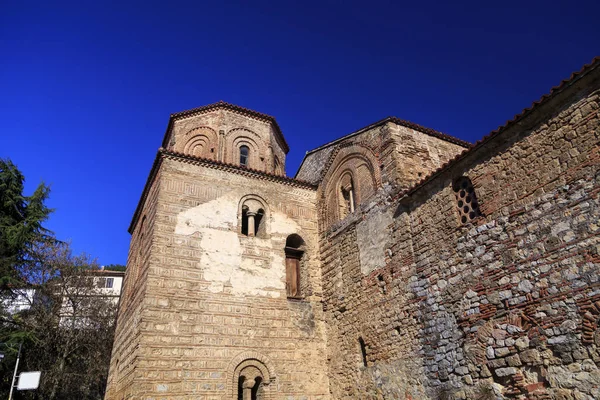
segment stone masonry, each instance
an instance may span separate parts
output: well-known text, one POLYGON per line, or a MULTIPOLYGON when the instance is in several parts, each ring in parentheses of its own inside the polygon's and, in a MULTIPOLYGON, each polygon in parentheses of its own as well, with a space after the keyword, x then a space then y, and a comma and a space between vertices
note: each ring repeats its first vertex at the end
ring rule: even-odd
POLYGON ((273 117, 226 103, 218 103, 173 115, 130 227, 132 239, 109 376, 106 399, 308 399, 541 399, 583 400, 600 398, 600 59, 596 59, 515 118, 474 145, 397 118, 387 118, 309 152, 294 179, 285 177, 285 156, 289 148, 273 117))

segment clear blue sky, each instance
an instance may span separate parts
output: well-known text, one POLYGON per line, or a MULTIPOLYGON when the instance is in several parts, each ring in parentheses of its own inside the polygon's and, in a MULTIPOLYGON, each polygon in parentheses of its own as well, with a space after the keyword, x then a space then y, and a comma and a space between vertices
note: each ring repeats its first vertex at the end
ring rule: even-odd
POLYGON ((26 175, 28 193, 42 180, 52 186, 50 206, 56 209, 47 225, 60 239, 71 240, 76 252, 86 251, 103 263, 125 263, 129 242, 128 226, 171 113, 223 100, 275 116, 291 146, 286 173, 293 176, 305 152, 391 114, 474 142, 512 117, 600 53, 600 1, 558 2, 547 1, 457 2, 300 1, 244 2, 201 1, 121 2, 31 2, 0 0, 0 157, 10 157, 26 175))

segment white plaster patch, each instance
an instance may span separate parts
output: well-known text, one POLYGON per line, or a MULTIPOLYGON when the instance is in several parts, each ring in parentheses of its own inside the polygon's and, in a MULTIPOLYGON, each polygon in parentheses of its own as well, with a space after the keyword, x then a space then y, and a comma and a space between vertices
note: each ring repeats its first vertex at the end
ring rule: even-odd
POLYGON ((177 217, 177 223, 175 229, 175 234, 189 235, 205 227, 227 229, 236 229, 237 221, 237 211, 239 199, 230 195, 226 195, 216 199, 199 205, 179 213, 177 217))
MULTIPOLYGON (((227 285, 233 295, 251 295, 279 297, 285 288, 285 262, 282 251, 273 248, 272 239, 243 238, 244 246, 240 244, 240 237, 237 232, 237 215, 239 198, 228 195, 181 212, 177 217, 176 234, 184 235, 199 234, 201 252, 200 263, 205 281, 211 282, 208 290, 214 293, 222 292, 227 285)), ((270 222, 271 235, 282 237, 298 232, 298 224, 283 213, 272 212, 270 222)))
POLYGON ((361 265, 361 272, 366 275, 376 269, 383 267, 385 264, 385 251, 388 244, 389 234, 387 228, 392 221, 392 217, 390 212, 381 212, 377 210, 369 214, 366 219, 357 224, 356 230, 360 261, 361 265))
POLYGON ((271 213, 271 234, 281 234, 287 236, 294 233, 298 233, 299 229, 298 224, 294 220, 290 218, 286 215, 280 212, 275 211, 271 213))

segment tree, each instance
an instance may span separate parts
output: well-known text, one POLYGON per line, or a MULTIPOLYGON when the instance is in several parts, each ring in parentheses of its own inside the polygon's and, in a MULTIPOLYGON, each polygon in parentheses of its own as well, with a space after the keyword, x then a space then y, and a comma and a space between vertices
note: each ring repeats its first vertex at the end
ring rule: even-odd
POLYGON ((117 264, 108 264, 110 265, 106 265, 103 267, 105 270, 116 271, 124 272, 126 271, 126 267, 125 265, 117 264))
POLYGON ((68 244, 57 240, 43 225, 51 211, 44 203, 49 193, 48 187, 41 183, 32 196, 23 196, 23 176, 10 161, 0 159, 0 296, 0 341, 6 345, 2 350, 6 357, 0 364, 0 398, 6 398, 9 392, 18 343, 24 343, 19 371, 43 371, 39 389, 15 393, 15 399, 103 399, 113 339, 117 303, 116 298, 104 296, 97 284, 99 267, 95 261, 86 255, 74 256, 68 244), (25 297, 31 303, 28 309, 18 312, 8 313, 3 306, 21 292, 35 289, 35 296, 25 297))
POLYGON ((98 285, 98 264, 86 256, 73 256, 67 245, 54 245, 44 248, 44 265, 46 274, 51 278, 39 286, 38 299, 23 319, 22 325, 36 339, 26 346, 24 365, 30 370, 43 370, 41 385, 36 395, 46 399, 103 399, 113 339, 117 303, 113 299, 103 295, 98 285))
POLYGON ((36 245, 54 240, 52 233, 41 225, 47 220, 52 210, 44 204, 49 194, 49 187, 42 183, 37 188, 31 196, 23 196, 24 182, 24 177, 15 165, 9 160, 0 159, 0 295, 6 296, 11 293, 11 288, 20 287, 27 283, 22 274, 23 269, 31 260, 36 258, 35 251, 36 245))

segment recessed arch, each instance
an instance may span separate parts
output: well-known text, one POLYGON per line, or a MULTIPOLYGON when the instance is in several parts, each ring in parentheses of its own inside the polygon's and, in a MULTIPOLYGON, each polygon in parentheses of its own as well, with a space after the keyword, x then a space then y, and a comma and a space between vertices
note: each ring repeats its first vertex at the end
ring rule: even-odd
POLYGON ((322 209, 323 220, 328 227, 349 214, 343 210, 355 209, 361 204, 369 200, 381 186, 381 173, 378 167, 379 163, 373 151, 367 147, 357 144, 342 147, 333 153, 327 163, 328 167, 324 176, 319 190, 323 205, 322 209), (350 199, 349 184, 352 188, 352 199, 350 199), (352 207, 344 206, 344 202, 351 203, 352 207), (345 197, 342 189, 346 190, 345 197))
POLYGON ((201 126, 192 129, 180 137, 175 144, 175 151, 176 151, 202 158, 216 159, 218 147, 218 136, 216 131, 207 126, 201 126))
POLYGON ((305 254, 305 242, 299 234, 291 234, 286 239, 285 249, 286 285, 286 294, 288 298, 301 298, 303 295, 303 287, 306 288, 304 281, 306 277, 306 274, 301 272, 306 269, 305 267, 305 262, 304 258, 305 254))
POLYGON ((247 236, 255 236, 261 238, 265 238, 270 234, 269 227, 270 215, 269 208, 266 201, 261 196, 254 194, 249 194, 244 196, 243 196, 238 204, 238 233, 247 236))
POLYGON ((225 161, 235 165, 239 165, 240 146, 247 146, 249 149, 249 154, 247 167, 255 169, 263 169, 264 165, 260 162, 262 157, 264 160, 264 154, 266 146, 262 138, 254 132, 245 128, 232 128, 225 136, 225 161))
POLYGON ((261 400, 274 400, 277 390, 276 377, 272 363, 267 357, 257 352, 251 351, 247 351, 239 354, 232 359, 227 368, 227 392, 232 400, 238 398, 239 389, 243 389, 244 383, 249 380, 254 380, 253 389, 258 382, 258 387, 261 387, 262 395, 261 400))

